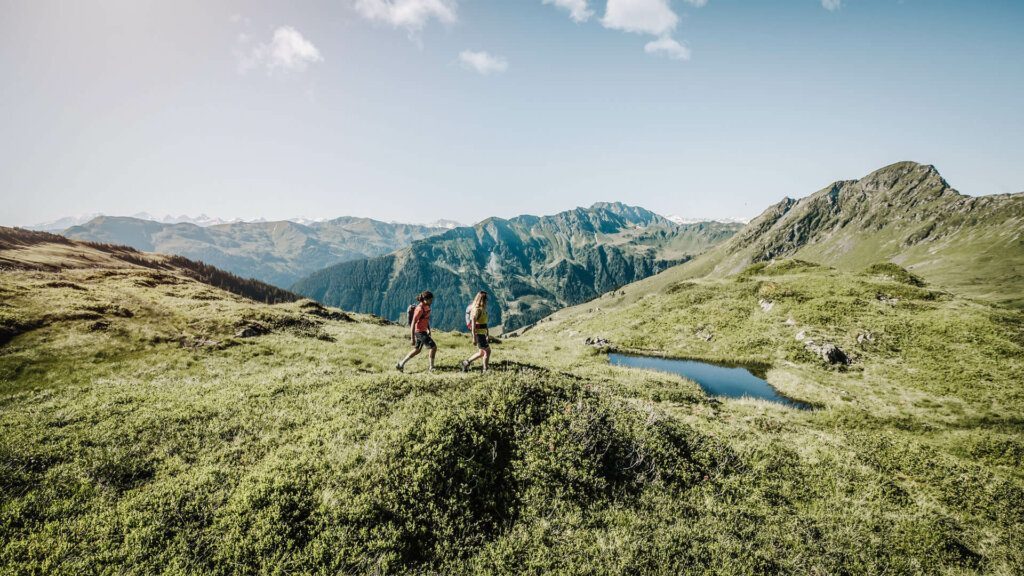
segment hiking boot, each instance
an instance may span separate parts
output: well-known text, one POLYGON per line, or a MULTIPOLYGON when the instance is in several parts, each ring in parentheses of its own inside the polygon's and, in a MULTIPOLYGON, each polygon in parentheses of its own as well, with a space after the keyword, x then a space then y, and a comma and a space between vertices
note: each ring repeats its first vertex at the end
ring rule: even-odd
POLYGON ((403 372, 403 366, 401 362, 399 362, 395 364, 395 369, 399 371, 399 372, 403 372))
POLYGON ((464 372, 468 372, 469 367, 469 363, 467 361, 463 360, 462 362, 461 360, 461 371, 464 372))

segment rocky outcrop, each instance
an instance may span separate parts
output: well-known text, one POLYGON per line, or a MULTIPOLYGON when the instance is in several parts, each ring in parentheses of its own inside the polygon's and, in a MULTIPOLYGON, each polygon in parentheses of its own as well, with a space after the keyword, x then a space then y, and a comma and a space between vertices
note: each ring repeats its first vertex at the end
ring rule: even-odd
POLYGON ((847 353, 834 344, 825 342, 819 344, 812 340, 805 340, 804 343, 805 348, 820 358, 825 363, 831 365, 850 365, 851 359, 847 353))

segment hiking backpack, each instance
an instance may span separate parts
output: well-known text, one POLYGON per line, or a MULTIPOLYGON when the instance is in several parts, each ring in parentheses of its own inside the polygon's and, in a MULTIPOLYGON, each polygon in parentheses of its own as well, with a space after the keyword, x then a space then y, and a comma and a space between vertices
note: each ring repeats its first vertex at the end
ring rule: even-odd
POLYGON ((473 319, 472 309, 473 307, 471 303, 465 310, 465 324, 468 331, 472 333, 473 331, 474 317, 473 319))
POLYGON ((407 311, 407 325, 411 326, 417 305, 409 305, 407 311))

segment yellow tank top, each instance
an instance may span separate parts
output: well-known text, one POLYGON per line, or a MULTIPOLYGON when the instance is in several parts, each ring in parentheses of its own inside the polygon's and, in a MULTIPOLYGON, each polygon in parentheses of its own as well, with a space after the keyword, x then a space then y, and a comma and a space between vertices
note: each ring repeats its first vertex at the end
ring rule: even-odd
POLYGON ((484 326, 476 327, 475 330, 475 334, 488 334, 488 330, 487 326, 488 322, 488 316, 486 308, 478 310, 476 316, 475 323, 484 326))

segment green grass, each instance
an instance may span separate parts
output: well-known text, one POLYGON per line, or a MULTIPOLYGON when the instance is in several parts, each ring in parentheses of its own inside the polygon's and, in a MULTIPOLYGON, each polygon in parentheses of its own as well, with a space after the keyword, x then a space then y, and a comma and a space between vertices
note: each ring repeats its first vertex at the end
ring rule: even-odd
POLYGON ((1024 341, 1022 314, 907 282, 894 270, 850 274, 797 262, 779 262, 730 279, 669 282, 655 292, 638 285, 557 314, 521 336, 494 345, 494 372, 462 374, 455 365, 472 351, 467 336, 437 332, 439 371, 428 375, 424 356, 413 360, 402 375, 390 368, 407 349, 407 330, 355 314, 354 321, 324 319, 299 303, 264 306, 182 278, 150 282, 145 271, 4 272, 0 279, 0 325, 21 327, 0 352, 0 572, 11 573, 607 573, 1015 574, 1024 570, 1024 447, 1021 375, 1024 341), (820 408, 806 413, 755 400, 715 401, 690 382, 664 374, 609 366, 604 355, 582 343, 588 336, 608 337, 618 347, 678 356, 760 362, 771 365, 767 380, 786 393, 820 408), (848 368, 827 367, 794 338, 800 330, 813 339, 835 342, 857 358, 848 368), (266 336, 235 338, 237 329, 256 321, 272 329, 266 336))

